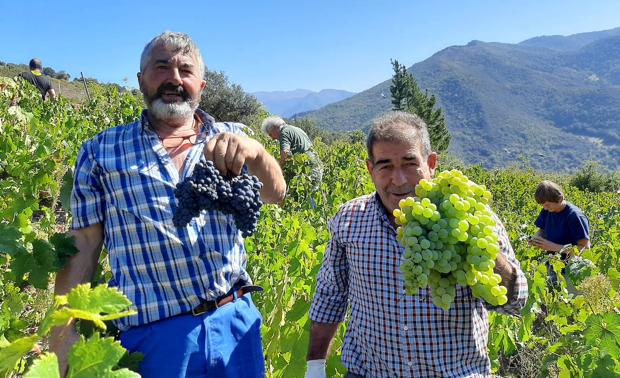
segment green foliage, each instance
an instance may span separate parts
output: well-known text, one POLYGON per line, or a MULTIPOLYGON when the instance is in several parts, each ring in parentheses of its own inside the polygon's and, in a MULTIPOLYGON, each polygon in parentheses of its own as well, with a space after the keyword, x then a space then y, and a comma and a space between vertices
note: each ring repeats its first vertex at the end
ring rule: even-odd
POLYGON ((285 119, 285 123, 301 128, 308 136, 312 140, 319 138, 325 143, 329 144, 338 138, 339 134, 334 133, 317 127, 313 119, 305 118, 296 118, 293 120, 285 119))
POLYGON ((598 192, 611 192, 620 191, 620 173, 617 172, 611 173, 604 172, 599 162, 591 161, 587 161, 575 174, 570 181, 571 185, 576 187, 583 191, 598 192))
POLYGON ((213 116, 218 121, 240 122, 246 124, 256 124, 261 111, 261 105, 255 97, 247 93, 237 84, 230 84, 228 79, 223 72, 207 71, 205 78, 207 83, 200 102, 200 108, 213 116))
MULTIPOLYGON (((104 128, 137 119, 142 106, 141 97, 112 88, 92 85, 93 101, 78 108, 64 99, 53 103, 42 103, 36 90, 18 82, 0 89, 0 371, 0 375, 54 376, 56 362, 53 355, 43 355, 42 361, 33 363, 36 354, 30 352, 53 326, 76 319, 95 326, 92 340, 85 338, 78 344, 89 352, 73 352, 73 358, 83 363, 73 374, 134 375, 113 365, 136 367, 135 356, 129 355, 119 361, 120 351, 104 330, 106 321, 129 313, 130 303, 116 291, 82 286, 56 301, 47 315, 37 308, 50 294, 33 286, 45 287, 73 253, 72 241, 64 236, 70 221, 65 212, 75 157, 83 142, 104 128), (94 356, 93 365, 97 373, 87 370, 81 356, 94 356), (9 109, 10 99, 19 96, 18 108, 9 109), (51 197, 42 202, 41 191, 48 192, 51 197)), ((548 176, 518 165, 506 170, 490 170, 447 159, 441 161, 440 170, 458 168, 475 182, 486 185, 495 198, 492 206, 504 223, 529 284, 529 300, 519 318, 491 313, 488 347, 494 373, 504 376, 587 377, 620 375, 620 362, 617 350, 617 316, 620 306, 620 204, 617 193, 584 191, 570 184, 570 177, 558 176, 552 179, 562 184, 566 197, 582 209, 590 221, 592 248, 581 255, 597 266, 589 276, 569 294, 567 283, 559 273, 559 289, 550 291, 546 283, 545 255, 528 245, 525 238, 537 231, 533 222, 540 209, 533 197, 536 185, 548 176)), ((324 178, 318 190, 312 190, 310 171, 303 157, 287 166, 293 173, 288 186, 288 196, 282 206, 263 206, 258 232, 246 240, 249 273, 255 282, 266 289, 253 297, 264 318, 262 330, 268 377, 303 377, 309 332, 308 310, 315 290, 316 276, 329 239, 327 224, 340 205, 354 197, 374 191, 363 161, 366 157, 363 133, 358 132, 325 145, 321 137, 315 139, 314 147, 323 162, 324 178), (315 199, 316 206, 312 208, 310 198, 315 199)), ((345 376, 340 355, 345 328, 341 325, 328 357, 327 374, 334 377, 345 376)), ((111 272, 104 262, 104 251, 96 281, 105 281, 111 272)), ((279 150, 276 143, 257 134, 273 155, 279 150)), ((370 106, 389 106, 389 99, 378 96, 370 106)), ((558 260, 553 263, 559 272, 564 265, 558 260)))
POLYGON ((125 349, 121 346, 120 342, 116 341, 112 338, 100 338, 99 334, 96 334, 88 340, 81 338, 75 345, 70 352, 68 357, 69 367, 67 378, 89 378, 93 377, 112 378, 140 377, 140 375, 127 369, 112 370, 118 363, 125 353, 125 349))
POLYGON ((404 111, 416 114, 425 121, 428 127, 429 134, 433 151, 442 152, 446 151, 450 143, 451 137, 446 125, 441 108, 435 108, 436 104, 436 99, 434 95, 429 96, 428 91, 422 92, 412 74, 407 71, 406 67, 395 60, 391 60, 394 72, 390 89, 392 96, 393 110, 397 110, 404 111))
POLYGON ((56 355, 52 353, 44 353, 39 359, 34 362, 32 366, 24 377, 25 378, 60 378, 59 369, 58 359, 56 355))

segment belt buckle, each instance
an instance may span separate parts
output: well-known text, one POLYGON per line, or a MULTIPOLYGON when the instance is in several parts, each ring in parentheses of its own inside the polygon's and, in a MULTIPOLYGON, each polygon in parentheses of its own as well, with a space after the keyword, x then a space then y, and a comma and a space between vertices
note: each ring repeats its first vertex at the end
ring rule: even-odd
MULTIPOLYGON (((198 316, 203 314, 209 311, 209 310, 207 303, 209 302, 203 302, 197 306, 193 308, 192 308, 191 312, 193 316, 198 316)), ((216 309, 217 307, 217 302, 216 304, 216 309)))
POLYGON ((205 311, 201 309, 202 310, 196 311, 196 308, 200 307, 200 305, 193 308, 192 308, 191 312, 193 316, 198 316, 204 313, 205 311))

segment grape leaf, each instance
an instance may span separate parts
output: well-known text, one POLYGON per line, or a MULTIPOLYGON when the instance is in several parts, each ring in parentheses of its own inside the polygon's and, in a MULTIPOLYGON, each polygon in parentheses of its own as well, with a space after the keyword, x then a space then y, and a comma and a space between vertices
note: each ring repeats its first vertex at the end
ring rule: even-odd
POLYGON ((52 325, 59 325, 66 324, 73 318, 83 319, 91 321, 99 328, 106 329, 105 321, 135 314, 135 310, 122 311, 130 306, 131 302, 119 291, 115 288, 110 288, 105 285, 100 285, 91 290, 89 283, 79 285, 73 289, 65 296, 57 296, 56 300, 59 305, 69 305, 56 311, 51 315, 52 321, 52 325), (101 315, 103 313, 108 315, 101 315))
POLYGON ((49 278, 49 274, 56 271, 56 259, 54 253, 54 249, 52 245, 46 241, 38 239, 32 241, 33 255, 35 264, 31 269, 28 281, 35 287, 41 289, 47 289, 49 278))
POLYGON ((5 224, 0 223, 0 253, 5 253, 12 256, 21 252, 26 251, 19 241, 21 238, 21 233, 15 227, 5 224))
POLYGON ((24 277, 29 271, 34 264, 34 258, 31 254, 24 251, 24 253, 20 253, 15 255, 11 260, 11 271, 13 275, 13 279, 16 286, 21 286, 24 282, 25 278, 24 277))
POLYGON ((33 347, 40 337, 36 336, 25 337, 15 340, 8 346, 0 349, 0 377, 13 370, 15 366, 22 356, 29 352, 33 347))
POLYGON ((616 368, 618 364, 613 360, 611 356, 606 355, 597 361, 597 365, 596 369, 592 373, 592 378, 618 378, 618 372, 616 368))
POLYGON ((32 243, 33 250, 31 254, 25 251, 14 256, 11 261, 11 269, 17 286, 21 285, 26 280, 25 276, 28 275, 27 281, 36 288, 43 289, 47 288, 49 281, 49 274, 56 271, 55 267, 56 263, 53 246, 44 240, 39 239, 35 239, 32 243))
POLYGON ((68 235, 61 233, 56 233, 51 236, 49 240, 54 247, 57 261, 56 264, 57 269, 63 269, 70 257, 72 257, 80 251, 75 247, 75 240, 74 236, 68 235))
POLYGON ((587 327, 584 333, 586 342, 589 345, 599 347, 603 353, 609 354, 612 356, 617 356, 620 352, 620 315, 615 313, 608 313, 601 316, 594 315, 589 317, 586 321, 587 327))
POLYGON ((82 284, 70 291, 67 296, 67 303, 72 308, 98 313, 113 313, 121 311, 132 304, 117 288, 110 288, 105 285, 100 285, 91 290, 90 284, 82 284))
POLYGON ((101 338, 97 332, 92 337, 87 340, 81 338, 72 348, 68 355, 69 371, 66 378, 83 378, 100 377, 104 378, 113 377, 140 377, 139 374, 126 369, 112 371, 126 351, 118 341, 114 341, 113 337, 101 338))
POLYGON ((59 378, 59 367, 58 360, 56 355, 52 353, 45 353, 38 359, 34 362, 32 366, 29 370, 24 376, 24 378, 59 378))

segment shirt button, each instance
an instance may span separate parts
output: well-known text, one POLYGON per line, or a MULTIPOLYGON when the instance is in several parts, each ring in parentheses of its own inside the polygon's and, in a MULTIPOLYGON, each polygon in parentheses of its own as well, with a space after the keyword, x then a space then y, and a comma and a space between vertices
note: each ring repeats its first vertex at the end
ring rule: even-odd
POLYGON ((404 331, 408 331, 409 327, 408 329, 408 326, 405 326, 403 327, 404 331))
POLYGON ((413 362, 411 361, 410 361, 407 363, 409 367, 412 367, 413 366, 413 362))

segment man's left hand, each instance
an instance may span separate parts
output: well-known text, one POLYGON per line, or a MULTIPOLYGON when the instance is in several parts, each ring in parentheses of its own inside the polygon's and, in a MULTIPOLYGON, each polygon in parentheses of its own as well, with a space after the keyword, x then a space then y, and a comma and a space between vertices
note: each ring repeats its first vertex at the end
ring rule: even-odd
POLYGON ((231 174, 234 175, 239 175, 244 164, 251 165, 264 150, 260 143, 250 138, 230 133, 219 133, 209 140, 204 150, 205 157, 213 162, 215 166, 220 172, 224 176, 231 174))

